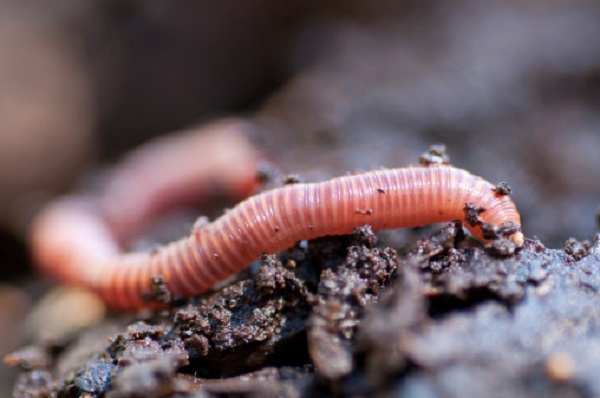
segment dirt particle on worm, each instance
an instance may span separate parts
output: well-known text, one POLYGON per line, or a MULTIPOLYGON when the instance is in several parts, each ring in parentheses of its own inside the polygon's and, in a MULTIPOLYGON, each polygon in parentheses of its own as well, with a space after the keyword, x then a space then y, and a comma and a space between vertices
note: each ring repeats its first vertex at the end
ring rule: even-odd
POLYGON ((481 225, 483 222, 482 218, 478 215, 485 211, 485 208, 481 207, 477 207, 472 203, 466 203, 464 208, 465 216, 465 220, 469 225, 474 226, 481 225))
POLYGON ((371 215, 373 214, 373 210, 371 209, 356 209, 355 213, 361 215, 371 215))
POLYGON ((481 226, 482 233, 482 237, 487 240, 493 240, 498 239, 501 235, 501 228, 497 224, 491 223, 483 223, 481 226))
POLYGON ((446 153, 446 149, 445 145, 441 144, 436 144, 431 146, 427 151, 419 156, 419 163, 422 165, 429 165, 450 164, 450 158, 446 153))
POLYGON ((151 278, 151 291, 144 294, 144 300, 150 302, 157 302, 169 305, 174 302, 174 297, 172 293, 167 285, 166 281, 163 275, 153 275, 151 278))
POLYGON ((512 190, 510 186, 507 182, 503 181, 498 183, 495 187, 491 188, 494 192, 500 195, 510 195, 512 191, 512 190))

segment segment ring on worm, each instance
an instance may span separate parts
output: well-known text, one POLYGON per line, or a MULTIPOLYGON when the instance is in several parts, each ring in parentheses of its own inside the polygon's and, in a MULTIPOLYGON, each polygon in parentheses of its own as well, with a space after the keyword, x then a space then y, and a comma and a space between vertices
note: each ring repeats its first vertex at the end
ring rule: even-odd
MULTIPOLYGON (((501 225, 509 221, 520 227, 520 217, 512 200, 507 196, 494 192, 492 184, 464 170, 448 166, 421 166, 373 171, 356 175, 339 177, 322 183, 301 183, 270 190, 244 200, 212 223, 196 225, 191 234, 154 252, 121 254, 113 235, 101 216, 92 211, 86 200, 62 200, 49 207, 40 215, 33 231, 34 258, 47 273, 65 281, 86 286, 97 292, 110 306, 120 309, 133 309, 149 305, 141 297, 151 290, 151 275, 162 274, 173 294, 188 296, 201 293, 245 267, 264 253, 278 252, 293 245, 300 240, 308 240, 327 235, 349 234, 355 228, 369 223, 374 230, 421 226, 433 223, 465 219, 464 207, 468 203, 485 210, 480 215, 483 222, 501 225)), ((521 247, 525 238, 519 230, 508 238, 521 247)), ((480 225, 465 224, 466 228, 483 240, 480 225)))

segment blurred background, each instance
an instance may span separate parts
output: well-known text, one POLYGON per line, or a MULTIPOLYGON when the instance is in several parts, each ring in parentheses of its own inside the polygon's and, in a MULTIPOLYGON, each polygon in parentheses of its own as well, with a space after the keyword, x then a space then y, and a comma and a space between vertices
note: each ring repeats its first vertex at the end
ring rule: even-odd
MULTIPOLYGON (((493 182, 508 181, 522 215, 525 235, 539 237, 547 247, 561 247, 566 238, 592 239, 597 229, 600 187, 600 3, 591 0, 509 1, 492 0, 418 1, 309 1, 250 0, 243 2, 103 0, 0 0, 0 307, 0 356, 20 345, 29 334, 21 323, 42 290, 27 257, 25 238, 28 221, 42 203, 81 184, 88 174, 110 165, 134 147, 152 138, 228 115, 244 116, 258 127, 256 141, 286 170, 316 180, 353 170, 403 166, 414 162, 430 144, 445 143, 453 163, 493 182)), ((11 371, 0 368, 0 391, 10 391, 11 371)))

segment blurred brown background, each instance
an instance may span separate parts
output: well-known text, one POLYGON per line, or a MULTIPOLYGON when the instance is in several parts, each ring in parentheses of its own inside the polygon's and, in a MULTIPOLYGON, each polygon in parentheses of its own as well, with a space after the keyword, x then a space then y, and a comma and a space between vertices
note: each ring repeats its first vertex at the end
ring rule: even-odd
MULTIPOLYGON (((254 0, 244 2, 75 0, 39 1, 1 0, 0 5, 0 263, 3 272, 0 293, 0 355, 22 343, 19 323, 37 291, 23 244, 27 221, 37 206, 53 196, 77 186, 89 171, 108 164, 145 140, 226 114, 245 115, 260 127, 259 144, 272 153, 286 171, 300 173, 310 178, 323 178, 350 170, 411 164, 432 143, 446 143, 452 162, 494 182, 507 179, 523 217, 525 234, 539 237, 549 247, 560 247, 566 238, 592 239, 600 201, 600 3, 591 0, 511 1, 349 1, 330 2, 254 0)), ((6 371, 0 371, 6 384, 10 378, 6 371)))

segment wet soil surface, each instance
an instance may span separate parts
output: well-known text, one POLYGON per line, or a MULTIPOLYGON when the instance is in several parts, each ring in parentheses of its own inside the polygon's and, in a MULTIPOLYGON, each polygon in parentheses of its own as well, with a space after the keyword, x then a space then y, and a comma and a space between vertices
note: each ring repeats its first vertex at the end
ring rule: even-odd
POLYGON ((27 347, 9 356, 8 361, 23 368, 13 394, 18 397, 97 397, 175 397, 282 396, 286 397, 373 396, 470 397, 483 396, 600 396, 600 382, 594 369, 600 368, 600 242, 573 242, 562 250, 546 249, 538 240, 529 240, 515 254, 501 255, 491 247, 472 247, 456 224, 450 224, 410 247, 403 248, 402 254, 377 239, 368 226, 356 230, 353 236, 322 239, 302 244, 279 255, 264 255, 261 261, 235 281, 210 294, 186 302, 167 297, 172 307, 143 316, 112 320, 70 338, 27 347))

